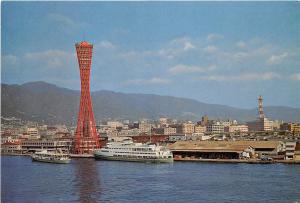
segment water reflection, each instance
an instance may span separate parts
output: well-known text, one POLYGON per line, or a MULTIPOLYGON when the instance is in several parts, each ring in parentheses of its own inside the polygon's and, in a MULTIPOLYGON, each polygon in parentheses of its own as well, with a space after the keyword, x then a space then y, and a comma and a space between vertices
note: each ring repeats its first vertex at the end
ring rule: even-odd
POLYGON ((88 159, 82 158, 84 159, 75 159, 73 160, 75 171, 75 183, 77 191, 77 194, 79 194, 79 198, 78 201, 81 202, 100 202, 101 192, 100 178, 99 178, 95 160, 87 158, 88 159))

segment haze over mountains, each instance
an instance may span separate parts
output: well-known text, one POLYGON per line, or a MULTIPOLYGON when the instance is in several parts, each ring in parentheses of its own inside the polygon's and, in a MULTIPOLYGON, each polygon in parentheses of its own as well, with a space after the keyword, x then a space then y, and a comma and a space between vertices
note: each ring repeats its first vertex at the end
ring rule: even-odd
MULTIPOLYGON (((210 104, 204 103, 191 99, 180 98, 168 96, 163 96, 148 94, 127 94, 101 90, 92 92, 93 106, 96 121, 110 118, 113 119, 122 119, 137 120, 142 118, 157 119, 162 116, 166 116, 172 118, 182 120, 200 120, 201 116, 207 114, 209 118, 232 119, 236 119, 243 122, 256 119, 257 113, 257 109, 244 109, 231 107, 223 105, 210 104)), ((69 124, 76 124, 77 116, 79 105, 80 91, 77 91, 59 87, 55 85, 43 82, 31 82, 20 85, 13 85, 1 84, 2 89, 1 94, 2 99, 1 104, 2 112, 2 116, 7 117, 12 117, 12 116, 26 120, 43 121, 50 124, 62 123, 69 124)), ((300 109, 296 108, 275 106, 264 107, 266 116, 274 120, 280 120, 296 122, 300 122, 300 109)))

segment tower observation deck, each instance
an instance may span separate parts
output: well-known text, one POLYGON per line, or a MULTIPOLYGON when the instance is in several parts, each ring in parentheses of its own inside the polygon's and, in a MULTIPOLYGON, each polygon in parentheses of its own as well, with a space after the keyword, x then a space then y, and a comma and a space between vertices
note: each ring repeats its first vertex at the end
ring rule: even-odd
POLYGON ((81 91, 80 104, 78 116, 76 132, 75 131, 74 153, 77 154, 91 154, 95 148, 99 148, 99 140, 96 128, 93 110, 92 105, 92 101, 90 93, 90 72, 91 68, 92 56, 93 45, 85 41, 75 44, 79 66, 81 83, 81 91))

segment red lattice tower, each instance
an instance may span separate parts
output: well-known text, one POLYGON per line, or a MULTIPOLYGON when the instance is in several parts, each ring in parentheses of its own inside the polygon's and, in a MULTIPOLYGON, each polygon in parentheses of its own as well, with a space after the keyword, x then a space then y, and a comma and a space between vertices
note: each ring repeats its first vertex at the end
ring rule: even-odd
POLYGON ((99 148, 99 144, 100 145, 96 128, 93 110, 92 107, 92 101, 90 93, 90 74, 92 57, 92 53, 93 45, 87 42, 83 41, 75 45, 76 47, 77 56, 79 65, 81 82, 81 90, 80 107, 79 111, 78 116, 77 126, 75 134, 75 140, 74 153, 79 154, 92 153, 94 149, 99 148))

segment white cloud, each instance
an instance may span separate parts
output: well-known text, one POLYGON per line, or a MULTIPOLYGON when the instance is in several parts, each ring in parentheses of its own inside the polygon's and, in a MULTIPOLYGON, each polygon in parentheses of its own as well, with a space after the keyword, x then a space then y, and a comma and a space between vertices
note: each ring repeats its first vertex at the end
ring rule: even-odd
POLYGON ((47 15, 49 16, 48 17, 52 20, 65 26, 76 26, 76 23, 74 21, 67 17, 63 15, 56 13, 51 13, 47 15))
POLYGON ((205 80, 218 81, 254 81, 262 80, 266 81, 267 80, 278 79, 282 77, 277 73, 271 72, 265 72, 263 73, 245 73, 238 75, 213 75, 200 77, 201 80, 205 80))
POLYGON ((225 38, 222 36, 222 35, 214 33, 212 33, 208 35, 207 38, 208 41, 213 41, 225 38))
POLYGON ((115 46, 112 42, 105 40, 103 41, 102 41, 94 46, 96 47, 94 48, 101 48, 108 49, 112 49, 116 48, 116 44, 115 46))
POLYGON ((296 74, 292 74, 290 77, 290 79, 298 81, 300 81, 300 73, 294 73, 296 74))
POLYGON ((237 47, 242 49, 245 48, 246 48, 246 43, 242 41, 240 41, 236 43, 236 45, 237 47))
POLYGON ((171 80, 163 78, 155 77, 154 77, 150 79, 135 79, 124 81, 126 82, 123 84, 129 85, 133 85, 131 84, 136 85, 162 85, 171 83, 171 80))
POLYGON ((3 56, 2 57, 2 64, 4 64, 10 66, 14 66, 18 64, 19 64, 19 58, 17 56, 13 55, 5 55, 3 56))
POLYGON ((267 64, 269 65, 273 65, 281 63, 288 55, 288 54, 289 53, 285 52, 279 55, 273 55, 267 60, 267 64))
POLYGON ((17 56, 3 56, 4 59, 2 69, 7 78, 5 80, 12 82, 17 82, 36 81, 40 80, 64 86, 65 84, 69 87, 75 87, 68 84, 78 85, 79 81, 78 65, 76 61, 75 51, 72 53, 60 50, 45 50, 47 51, 35 52, 29 52, 23 55, 17 56), (6 63, 8 58, 12 62, 6 63))
POLYGON ((218 49, 216 46, 210 45, 208 46, 203 49, 204 51, 204 52, 212 54, 210 53, 214 53, 219 50, 218 49))
POLYGON ((172 67, 168 70, 171 74, 175 75, 179 74, 192 73, 197 73, 197 72, 201 73, 210 71, 214 69, 215 69, 215 65, 213 65, 206 67, 192 66, 180 64, 177 65, 172 67))
POLYGON ((173 59, 175 57, 186 53, 193 50, 196 50, 196 44, 190 39, 186 37, 181 37, 183 38, 178 38, 174 39, 169 43, 165 46, 156 52, 158 55, 166 57, 169 59, 173 59))
POLYGON ((67 68, 67 66, 68 62, 73 61, 75 62, 75 52, 74 54, 59 50, 46 50, 48 51, 38 52, 34 52, 26 53, 22 58, 24 63, 31 64, 37 64, 37 63, 47 68, 67 68))
POLYGON ((50 21, 52 24, 51 26, 55 27, 61 31, 63 31, 66 33, 64 34, 73 35, 75 30, 82 29, 84 29, 88 24, 88 23, 80 21, 76 21, 64 15, 57 13, 51 13, 47 15, 47 17, 50 21))
POLYGON ((186 51, 187 51, 191 49, 195 49, 195 46, 190 42, 188 41, 184 43, 184 48, 182 48, 186 51))

